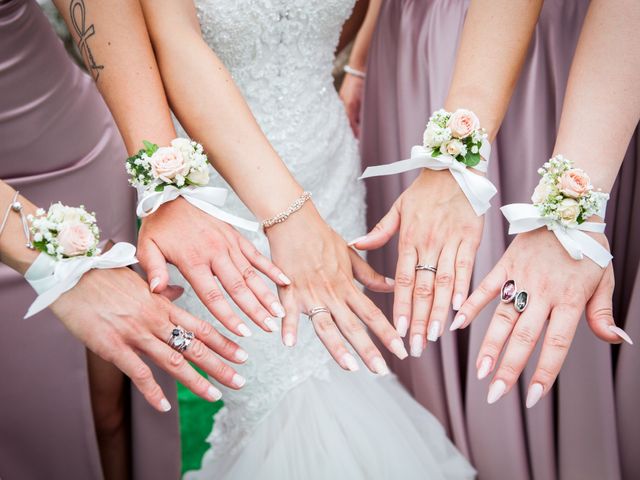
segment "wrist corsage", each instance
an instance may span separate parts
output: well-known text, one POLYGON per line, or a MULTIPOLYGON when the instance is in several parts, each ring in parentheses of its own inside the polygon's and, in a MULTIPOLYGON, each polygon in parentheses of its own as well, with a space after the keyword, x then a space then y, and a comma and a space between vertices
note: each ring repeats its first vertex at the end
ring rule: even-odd
POLYGON ((509 234, 515 234, 530 231, 545 226, 553 232, 572 258, 580 260, 586 255, 604 269, 613 257, 608 250, 584 232, 603 233, 606 224, 587 221, 591 216, 597 215, 604 219, 608 194, 594 189, 588 175, 582 170, 574 167, 572 161, 559 154, 547 161, 538 172, 542 177, 531 198, 533 204, 513 204, 504 206, 500 209, 510 223, 509 234))
POLYGON ((48 212, 40 209, 33 215, 28 216, 33 247, 41 252, 24 276, 39 295, 30 307, 25 317, 25 319, 41 311, 54 302, 64 293, 74 287, 85 273, 92 269, 106 269, 122 267, 137 263, 135 247, 128 243, 117 243, 103 255, 98 247, 100 235, 94 214, 88 212, 82 207, 74 208, 57 203, 50 206, 48 212))
POLYGON ((497 192, 495 186, 486 178, 468 171, 468 166, 483 173, 487 172, 491 148, 485 132, 480 126, 478 117, 471 110, 459 109, 452 113, 441 109, 433 113, 428 122, 423 138, 423 145, 412 147, 411 158, 390 164, 367 168, 361 178, 366 178, 401 173, 418 168, 425 168, 435 170, 449 170, 467 198, 477 215, 483 215, 490 207, 490 200, 497 192))
POLYGON ((208 186, 211 168, 202 146, 197 142, 183 138, 176 138, 165 148, 144 140, 144 148, 126 160, 126 170, 130 176, 129 183, 137 189, 139 201, 137 208, 137 215, 142 218, 154 212, 163 204, 181 197, 206 213, 225 222, 250 231, 257 231, 260 224, 230 214, 221 209, 225 202, 228 191, 224 188, 208 186))

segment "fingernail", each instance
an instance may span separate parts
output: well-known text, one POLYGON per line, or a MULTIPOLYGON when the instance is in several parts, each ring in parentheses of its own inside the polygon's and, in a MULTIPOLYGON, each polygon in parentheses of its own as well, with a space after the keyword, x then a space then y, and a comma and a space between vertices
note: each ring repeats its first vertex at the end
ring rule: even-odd
POLYGON ((477 372, 477 376, 478 380, 482 380, 483 379, 490 373, 492 364, 492 358, 488 356, 484 356, 482 360, 477 372))
POLYGON ((432 342, 436 342, 438 340, 440 333, 440 322, 438 321, 433 321, 429 327, 427 339, 432 342))
POLYGON ((240 388, 245 385, 246 381, 246 379, 240 375, 236 373, 232 378, 232 384, 236 387, 240 388))
POLYGON ((284 342, 285 346, 289 347, 293 347, 295 343, 295 338, 293 334, 291 333, 286 333, 284 338, 284 342))
POLYGON ((280 273, 278 276, 279 279, 286 285, 291 285, 292 282, 291 281, 284 273, 280 273))
POLYGON ((270 317, 267 317, 264 321, 265 324, 271 332, 275 332, 279 331, 279 328, 275 321, 270 317))
POLYGON ((357 243, 366 239, 368 235, 364 235, 357 238, 348 242, 348 246, 353 246, 357 243))
POLYGON ((391 286, 395 286, 395 281, 394 279, 389 277, 385 277, 385 283, 386 283, 391 286))
POLYGON ((526 407, 531 408, 536 405, 541 398, 544 391, 543 386, 539 383, 533 383, 529 389, 526 400, 526 407))
POLYGON ((242 349, 238 348, 234 354, 235 361, 244 362, 248 359, 248 353, 242 349))
POLYGON ((411 338, 410 347, 410 353, 412 357, 420 357, 422 353, 423 349, 423 339, 422 335, 416 334, 411 338))
POLYGON ((457 311, 461 308, 463 301, 463 296, 461 293, 457 293, 454 297, 452 304, 452 306, 453 310, 457 311))
POLYGON ((407 333, 409 324, 408 319, 407 317, 402 315, 398 317, 396 328, 397 331, 401 337, 405 337, 407 333))
POLYGON ((162 280, 158 277, 156 277, 152 279, 150 283, 150 289, 151 293, 154 293, 155 289, 157 288, 161 281, 162 280))
POLYGON ((167 412, 171 410, 171 406, 169 402, 166 398, 163 398, 160 402, 160 407, 163 412, 167 412))
POLYGON ((497 402, 504 394, 506 390, 506 385, 504 381, 500 380, 497 380, 490 386, 487 398, 487 402, 490 404, 497 402))
POLYGON ((622 329, 621 328, 614 325, 612 325, 608 327, 610 331, 617 335, 623 340, 630 345, 633 345, 634 343, 630 336, 622 329))
POLYGON ((207 396, 213 401, 218 401, 222 397, 222 393, 219 390, 212 386, 210 386, 207 391, 207 396))
POLYGON ((454 319, 449 329, 451 331, 457 330, 458 329, 464 325, 466 319, 465 315, 461 314, 458 314, 454 319))
POLYGON ((353 372, 359 370, 359 366, 356 360, 351 354, 347 353, 345 353, 342 358, 342 365, 348 369, 348 370, 353 372))
POLYGON ((389 374, 389 370, 387 365, 383 358, 381 357, 377 357, 372 360, 372 363, 373 371, 378 374, 382 376, 389 374))
POLYGON ((240 324, 237 328, 240 333, 243 337, 250 337, 252 334, 251 330, 244 324, 240 324))
POLYGON ((395 338, 397 339, 393 339, 390 345, 390 349, 398 358, 402 360, 408 356, 408 354, 404 345, 401 339, 395 338))
POLYGON ((279 302, 273 302, 271 305, 272 310, 275 314, 277 317, 282 318, 286 315, 284 308, 279 302))

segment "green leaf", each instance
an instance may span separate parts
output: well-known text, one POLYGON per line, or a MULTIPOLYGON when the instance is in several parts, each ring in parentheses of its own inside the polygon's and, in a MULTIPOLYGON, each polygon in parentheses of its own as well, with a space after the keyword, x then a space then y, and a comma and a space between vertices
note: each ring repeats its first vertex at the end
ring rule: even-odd
POLYGON ((142 140, 145 147, 147 155, 151 156, 154 153, 158 150, 159 146, 146 140, 142 140))
POLYGON ((469 167, 473 167, 477 166, 480 162, 481 158, 479 153, 475 154, 470 152, 468 152, 463 163, 464 163, 469 167))
POLYGON ((434 158, 436 158, 440 156, 441 155, 441 151, 438 149, 433 149, 431 152, 431 156, 434 158))
POLYGON ((163 192, 165 188, 166 184, 164 183, 161 184, 156 186, 154 190, 154 191, 159 192, 163 192))

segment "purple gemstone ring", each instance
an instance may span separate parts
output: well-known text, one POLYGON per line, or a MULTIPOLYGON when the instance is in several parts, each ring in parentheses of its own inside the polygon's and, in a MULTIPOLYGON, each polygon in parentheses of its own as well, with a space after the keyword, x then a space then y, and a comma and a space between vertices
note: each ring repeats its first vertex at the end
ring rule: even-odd
POLYGON ((175 326, 177 327, 173 328, 169 339, 167 342, 172 348, 181 353, 187 350, 188 347, 192 341, 195 337, 194 333, 186 330, 179 326, 175 326))
POLYGON ((526 308, 529 302, 529 293, 525 290, 518 291, 516 283, 514 280, 507 280, 503 285, 501 289, 500 298, 501 302, 506 303, 514 302, 514 307, 518 313, 522 313, 526 308))

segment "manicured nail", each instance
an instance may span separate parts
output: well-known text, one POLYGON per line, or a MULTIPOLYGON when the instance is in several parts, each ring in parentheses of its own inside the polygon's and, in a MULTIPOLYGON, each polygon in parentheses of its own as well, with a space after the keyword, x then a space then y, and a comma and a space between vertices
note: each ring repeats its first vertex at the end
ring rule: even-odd
POLYGON ((236 373, 232 378, 232 384, 236 387, 240 388, 245 385, 246 381, 246 379, 240 375, 236 373))
POLYGON ((279 302, 273 302, 271 305, 272 310, 275 314, 277 317, 282 318, 286 315, 284 308, 279 302))
POLYGON ((166 398, 163 398, 160 402, 160 407, 163 412, 167 412, 171 410, 171 406, 169 402, 166 398))
POLYGON ((291 285, 292 282, 291 281, 284 273, 280 273, 278 276, 279 279, 286 285, 291 285))
POLYGON ((295 336, 291 333, 286 333, 284 337, 284 342, 285 346, 289 347, 293 347, 295 344, 295 336))
POLYGON ((250 337, 252 334, 251 330, 244 324, 240 324, 237 328, 240 333, 243 337, 250 337))
POLYGON ((389 374, 389 370, 387 365, 383 358, 381 357, 377 357, 372 360, 372 363, 373 371, 378 374, 382 376, 389 374))
POLYGON ((620 337, 623 340, 630 345, 633 345, 634 343, 630 336, 622 329, 621 328, 614 325, 610 325, 612 326, 609 326, 609 330, 620 337))
POLYGON ((536 405, 541 398, 544 391, 543 386, 539 383, 533 383, 529 389, 526 400, 526 407, 531 408, 536 405))
POLYGON ((391 286, 395 286, 395 281, 394 279, 389 277, 385 277, 385 283, 391 286))
POLYGON ((222 397, 222 393, 219 390, 212 386, 210 386, 207 391, 207 395, 211 401, 218 401, 222 397))
POLYGON ((365 236, 361 236, 347 243, 349 247, 356 245, 355 244, 366 239, 367 237, 367 235, 363 235, 365 236))
POLYGON ((424 343, 422 335, 414 334, 411 339, 410 346, 410 353, 412 357, 420 357, 422 353, 423 349, 423 343, 424 343))
POLYGON ((399 316, 397 322, 396 329, 398 333, 401 337, 405 337, 407 333, 409 325, 408 319, 406 316, 402 315, 403 316, 399 316))
POLYGON ((344 367, 350 371, 354 372, 359 370, 359 366, 355 358, 349 353, 345 353, 342 358, 341 362, 344 367))
POLYGON ((458 314, 454 319, 449 329, 450 331, 454 331, 460 328, 464 325, 466 318, 466 316, 462 314, 458 314))
POLYGON ((150 289, 151 293, 154 293, 155 289, 157 288, 161 281, 162 280, 158 277, 156 277, 152 279, 150 283, 150 289))
POLYGON ((453 310, 457 311, 461 308, 463 301, 463 295, 460 293, 456 293, 453 299, 452 306, 453 310))
POLYGON ((271 332, 275 332, 279 331, 279 328, 275 321, 270 317, 267 317, 264 321, 265 324, 271 332))
POLYGON ((427 339, 432 342, 436 342, 438 340, 440 333, 440 322, 438 321, 433 321, 429 327, 427 339))
POLYGON ((482 380, 483 379, 490 373, 492 364, 492 358, 488 356, 485 356, 481 361, 480 365, 477 372, 477 376, 478 380, 482 380))
POLYGON ((245 362, 248 358, 248 353, 242 349, 238 348, 234 354, 234 359, 239 362, 245 362))
POLYGON ((404 344, 401 339, 395 338, 397 339, 393 339, 390 345, 390 349, 398 358, 402 360, 408 356, 408 354, 404 345, 404 344))
POLYGON ((487 402, 490 404, 497 402, 504 394, 506 390, 506 385, 504 381, 500 380, 497 380, 490 386, 487 398, 487 402))

